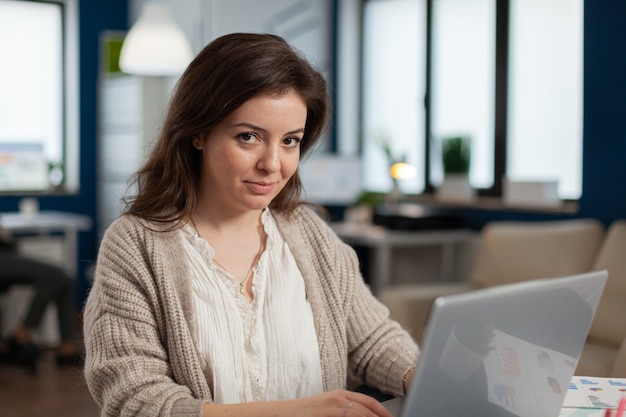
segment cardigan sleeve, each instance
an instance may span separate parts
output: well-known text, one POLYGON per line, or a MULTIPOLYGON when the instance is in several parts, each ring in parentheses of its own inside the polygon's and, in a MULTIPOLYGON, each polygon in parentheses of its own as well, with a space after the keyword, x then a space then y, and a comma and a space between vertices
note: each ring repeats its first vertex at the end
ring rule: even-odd
POLYGON ((347 330, 350 361, 353 371, 366 385, 377 388, 381 391, 396 396, 404 395, 403 379, 407 371, 416 366, 419 353, 418 347, 408 333, 396 322, 390 319, 388 309, 374 297, 362 280, 356 280, 354 284, 352 295, 347 301, 347 330))
POLYGON ((372 293, 360 274, 358 257, 350 246, 340 241, 334 251, 336 255, 336 265, 340 265, 343 274, 338 278, 348 281, 345 290, 341 293, 344 298, 345 312, 345 322, 351 371, 367 385, 394 396, 404 395, 403 379, 407 371, 416 365, 419 349, 407 331, 389 317, 389 310, 372 293))
POLYGON ((298 223, 299 233, 289 233, 293 245, 304 245, 308 248, 314 271, 303 271, 305 276, 315 275, 314 279, 308 278, 321 289, 310 293, 319 295, 323 299, 316 303, 326 310, 323 315, 328 318, 331 330, 326 334, 336 338, 343 334, 346 340, 333 340, 337 348, 328 350, 340 354, 344 353, 352 374, 359 378, 363 383, 395 396, 404 395, 403 379, 406 372, 415 366, 420 350, 408 333, 396 322, 390 319, 388 309, 373 295, 360 274, 358 258, 353 248, 343 242, 319 216, 309 210, 300 208, 292 216, 292 222, 298 223))
POLYGON ((170 354, 165 346, 168 342, 163 330, 166 319, 159 298, 162 291, 157 285, 154 275, 159 274, 159 264, 150 263, 149 241, 137 226, 133 229, 128 219, 122 219, 113 224, 104 236, 99 250, 94 283, 87 300, 84 313, 84 333, 86 353, 85 375, 88 386, 94 398, 102 409, 102 416, 159 416, 164 415, 200 417, 203 401, 194 398, 189 387, 174 381, 170 354))

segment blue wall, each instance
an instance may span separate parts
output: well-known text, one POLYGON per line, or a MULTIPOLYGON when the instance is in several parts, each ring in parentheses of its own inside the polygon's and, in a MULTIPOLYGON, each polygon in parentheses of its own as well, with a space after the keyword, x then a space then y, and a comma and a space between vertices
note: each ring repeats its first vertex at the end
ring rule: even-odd
POLYGON ((582 216, 596 217, 606 223, 618 218, 626 218, 626 2, 622 0, 587 0, 585 5, 584 118, 583 196, 580 204, 582 216))
MULTIPOLYGON (((492 219, 545 219, 575 217, 595 217, 607 225, 616 218, 626 218, 626 119, 626 0, 586 0, 585 5, 584 118, 583 193, 580 203, 580 211, 572 215, 548 215, 544 214, 485 210, 467 210, 463 212, 471 225, 477 227, 492 219)), ((80 8, 81 132, 81 192, 74 196, 40 196, 40 205, 43 210, 63 210, 87 214, 96 219, 96 133, 98 49, 99 34, 104 30, 127 30, 127 0, 82 0, 78 3, 80 8)), ((80 288, 77 301, 81 303, 87 291, 86 267, 95 261, 98 243, 95 230, 81 235, 79 252, 80 288)), ((0 211, 17 210, 18 197, 0 197, 0 211)))

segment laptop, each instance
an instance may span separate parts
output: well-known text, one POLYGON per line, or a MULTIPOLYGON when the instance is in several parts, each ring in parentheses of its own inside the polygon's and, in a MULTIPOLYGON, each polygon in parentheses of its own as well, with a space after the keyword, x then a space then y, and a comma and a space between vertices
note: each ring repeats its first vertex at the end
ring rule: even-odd
POLYGON ((574 372, 608 275, 605 270, 567 277, 533 280, 440 297, 433 302, 422 341, 420 359, 405 399, 396 398, 382 403, 397 417, 469 416, 492 417, 557 417, 574 372))

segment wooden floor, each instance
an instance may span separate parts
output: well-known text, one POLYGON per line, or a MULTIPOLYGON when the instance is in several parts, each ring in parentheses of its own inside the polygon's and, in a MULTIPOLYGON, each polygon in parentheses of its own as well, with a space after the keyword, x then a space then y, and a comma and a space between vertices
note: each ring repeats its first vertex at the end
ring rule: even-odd
POLYGON ((0 363, 0 417, 95 417, 99 416, 99 410, 89 393, 85 383, 81 367, 71 366, 58 367, 55 361, 54 353, 50 351, 43 351, 39 360, 37 373, 33 373, 29 370, 9 363, 0 363))

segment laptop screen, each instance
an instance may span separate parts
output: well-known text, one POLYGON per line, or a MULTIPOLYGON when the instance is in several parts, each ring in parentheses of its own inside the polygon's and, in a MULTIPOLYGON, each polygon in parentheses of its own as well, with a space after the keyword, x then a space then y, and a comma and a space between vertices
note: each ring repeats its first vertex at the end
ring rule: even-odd
POLYGON ((571 277, 530 281, 438 298, 434 303, 424 335, 420 359, 401 416, 455 415, 553 417, 557 415, 574 372, 606 280, 606 271, 571 277))

